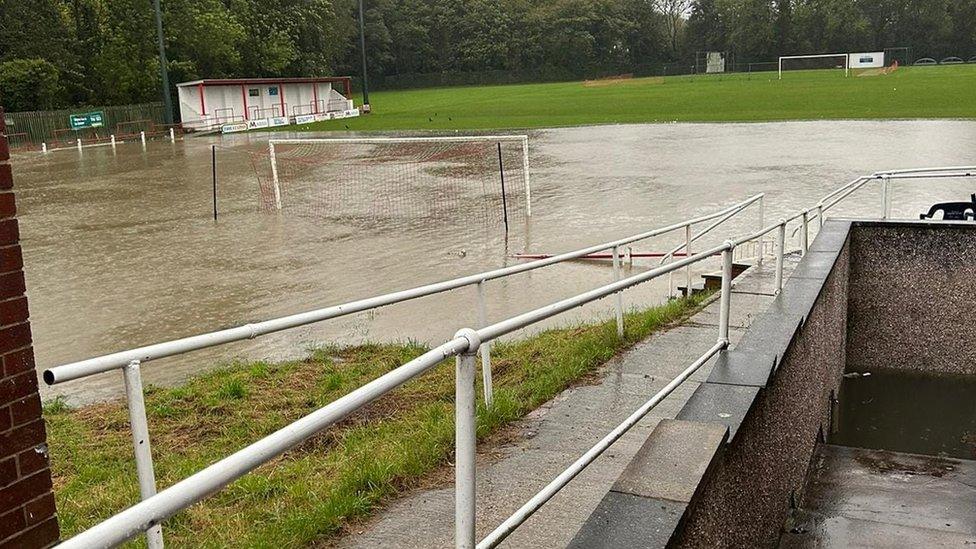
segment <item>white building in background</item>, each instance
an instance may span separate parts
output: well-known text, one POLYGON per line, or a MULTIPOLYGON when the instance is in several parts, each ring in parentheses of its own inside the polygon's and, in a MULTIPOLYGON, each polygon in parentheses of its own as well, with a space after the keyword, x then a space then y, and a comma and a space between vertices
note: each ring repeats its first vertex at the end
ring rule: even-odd
POLYGON ((243 131, 249 129, 298 124, 360 115, 353 105, 350 77, 271 78, 205 79, 177 84, 181 119, 185 129, 198 131, 221 130, 225 132, 243 131))

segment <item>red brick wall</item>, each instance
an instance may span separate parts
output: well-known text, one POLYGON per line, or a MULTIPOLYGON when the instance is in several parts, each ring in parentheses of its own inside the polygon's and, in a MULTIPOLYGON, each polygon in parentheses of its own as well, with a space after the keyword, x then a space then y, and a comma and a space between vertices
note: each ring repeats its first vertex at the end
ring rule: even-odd
POLYGON ((0 108, 0 549, 46 547, 58 540, 59 532, 47 453, 45 425, 41 416, 41 403, 38 392, 20 243, 7 141, 3 112, 0 108))

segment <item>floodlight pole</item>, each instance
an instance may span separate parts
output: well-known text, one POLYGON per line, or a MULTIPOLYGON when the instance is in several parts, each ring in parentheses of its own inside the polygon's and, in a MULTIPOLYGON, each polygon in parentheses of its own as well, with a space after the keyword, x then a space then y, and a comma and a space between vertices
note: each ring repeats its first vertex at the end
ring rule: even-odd
POLYGON ((157 36, 162 87, 164 107, 164 119, 167 124, 173 124, 173 114, 172 103, 165 50, 163 30, 160 4, 160 0, 153 0, 153 4, 157 31, 157 36))
POLYGON ((359 14, 360 46, 361 51, 362 73, 363 97, 363 112, 370 112, 368 92, 367 65, 365 43, 364 14, 363 0, 359 0, 358 5, 359 14))

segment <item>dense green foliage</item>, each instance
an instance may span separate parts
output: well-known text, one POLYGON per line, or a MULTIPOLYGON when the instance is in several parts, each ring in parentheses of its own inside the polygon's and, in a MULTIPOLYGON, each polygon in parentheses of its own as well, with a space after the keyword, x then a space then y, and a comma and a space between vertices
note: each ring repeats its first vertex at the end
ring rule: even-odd
MULTIPOLYGON (((314 547, 369 513, 380 501, 414 485, 449 461, 453 452, 454 418, 454 366, 450 359, 307 442, 164 523, 166 544, 175 547, 227 547, 231 533, 235 547, 314 547)), ((369 344, 351 348, 316 350, 307 360, 282 363, 241 363, 194 378, 183 387, 147 390, 146 404, 159 487, 167 487, 219 459, 325 405, 427 351, 419 344, 369 344)), ((490 408, 478 403, 477 431, 482 439, 548 401, 569 386, 592 374, 611 357, 656 331, 684 319, 699 308, 707 296, 701 295, 626 314, 625 338, 618 338, 614 320, 551 330, 520 340, 493 345, 494 403, 490 408)), ((139 500, 125 406, 118 402, 70 410, 57 400, 45 407, 59 518, 63 537, 71 536, 139 500)))
POLYGON ((801 71, 788 73, 781 82, 773 73, 660 77, 616 81, 598 86, 587 86, 579 82, 461 87, 377 92, 370 97, 375 109, 369 116, 279 128, 283 130, 317 131, 326 130, 458 130, 536 128, 614 123, 682 122, 701 121, 705 122, 840 119, 937 118, 976 118, 976 64, 923 67, 906 67, 888 75, 844 78, 842 71, 801 71), (580 108, 580 104, 599 108, 580 108))
MULTIPOLYGON (((733 50, 737 62, 774 60, 781 53, 872 50, 897 46, 912 46, 915 57, 956 55, 966 58, 976 54, 976 0, 363 0, 371 79, 380 87, 532 80, 570 80, 592 75, 622 73, 659 74, 661 64, 670 64, 669 73, 686 72, 695 64, 695 50, 733 50)), ((159 71, 151 0, 0 0, 0 62, 23 61, 13 65, 0 65, 0 102, 14 110, 83 104, 120 104, 156 100, 159 96, 159 71)), ((203 77, 359 74, 357 0, 161 0, 169 68, 173 83, 203 77)))

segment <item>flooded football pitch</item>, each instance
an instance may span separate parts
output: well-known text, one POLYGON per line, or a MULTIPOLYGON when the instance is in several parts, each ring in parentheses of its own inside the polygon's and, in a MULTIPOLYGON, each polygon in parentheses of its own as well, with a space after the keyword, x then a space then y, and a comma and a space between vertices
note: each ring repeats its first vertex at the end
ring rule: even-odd
MULTIPOLYGON (((265 211, 251 156, 266 150, 268 136, 190 137, 176 143, 165 141, 90 149, 16 155, 13 164, 38 369, 106 353, 330 305, 512 264, 514 252, 560 252, 632 234, 721 208, 760 192, 766 193, 765 215, 768 222, 815 202, 827 192, 857 176, 880 169, 972 163, 976 157, 976 121, 830 122, 747 124, 673 124, 582 127, 529 132, 533 217, 512 224, 507 235, 500 224, 475 221, 464 215, 387 217, 382 223, 336 216, 326 205, 298 215, 265 211), (218 221, 212 219, 211 147, 217 144, 218 221)), ((146 384, 170 384, 233 359, 298 358, 311 346, 410 339, 439 343, 463 325, 476 325, 475 290, 469 288, 144 365, 146 384)), ((574 262, 487 283, 488 318, 499 320, 610 281, 611 271, 606 263, 574 262)), ((965 200, 974 190, 963 181, 901 182, 894 190, 894 216, 914 217, 934 201, 965 200)), ((116 396, 122 387, 121 374, 111 373, 42 390, 47 398, 60 393, 77 402, 116 396)), ((877 190, 865 190, 858 201, 843 204, 834 215, 876 215, 881 208, 877 190)), ((624 294, 627 306, 654 304, 667 298, 666 280, 624 294)), ((757 217, 748 212, 711 237, 713 243, 757 226, 757 217)), ((560 318, 564 324, 609 311, 610 301, 560 318)), ((634 251, 664 251, 684 235, 636 245, 634 251)), ((645 269, 655 263, 638 259, 632 269, 645 269)))

